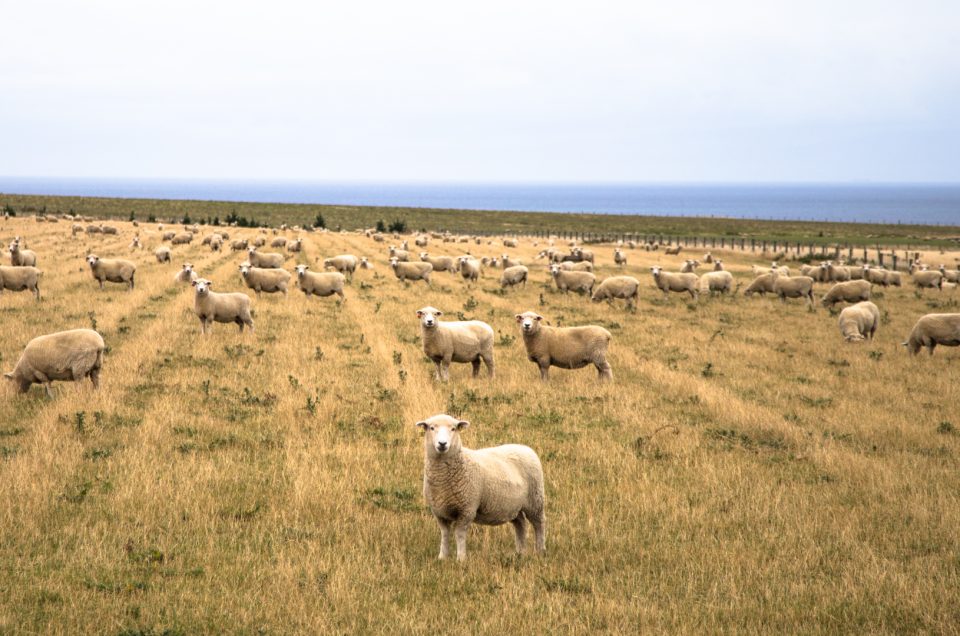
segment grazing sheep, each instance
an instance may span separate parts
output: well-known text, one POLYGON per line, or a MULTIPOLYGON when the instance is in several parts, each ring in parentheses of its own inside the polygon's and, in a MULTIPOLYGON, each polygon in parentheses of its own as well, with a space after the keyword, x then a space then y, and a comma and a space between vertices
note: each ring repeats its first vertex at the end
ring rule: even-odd
POLYGON ((366 257, 362 257, 360 261, 359 266, 360 269, 365 269, 370 270, 374 269, 373 264, 369 262, 369 261, 366 257))
POLYGON ((348 280, 352 280, 352 277, 358 265, 358 258, 352 255, 346 254, 324 259, 323 264, 324 269, 333 269, 347 277, 348 280))
POLYGON ((814 302, 813 285, 813 278, 806 276, 781 276, 777 275, 773 284, 773 291, 780 299, 784 303, 787 298, 806 298, 808 306, 812 307, 814 302))
POLYGON ((86 228, 86 233, 89 234, 98 234, 102 233, 102 231, 100 227, 95 225, 88 225, 86 228))
POLYGON ((259 236, 252 242, 252 247, 257 248, 262 247, 266 245, 266 240, 263 236, 259 236))
POLYGON ((253 289, 258 297, 263 293, 281 293, 286 297, 288 285, 291 275, 288 271, 281 269, 258 268, 243 263, 239 268, 242 277, 248 288, 253 289))
POLYGON ((276 237, 270 242, 270 247, 275 248, 285 248, 287 243, 287 239, 283 237, 276 237))
POLYGON ((931 270, 923 270, 921 271, 914 272, 913 277, 914 283, 918 290, 926 288, 935 288, 942 291, 943 274, 939 271, 931 270))
POLYGON ((154 253, 156 259, 158 263, 167 263, 171 262, 171 252, 169 248, 165 246, 161 246, 156 249, 154 253))
POLYGON ((699 278, 699 289, 700 293, 708 293, 712 295, 714 292, 722 294, 733 292, 733 277, 731 273, 726 271, 715 271, 706 272, 706 273, 699 278))
POLYGON ((401 262, 410 262, 410 254, 408 251, 394 247, 395 246, 389 246, 389 258, 397 258, 401 262))
POLYGON ((751 283, 744 292, 744 296, 749 296, 755 293, 759 293, 761 295, 765 295, 765 293, 774 293, 774 282, 779 276, 769 271, 768 273, 757 276, 751 283))
POLYGON ((243 251, 248 249, 249 243, 248 239, 236 239, 231 242, 231 251, 243 251))
POLYGON ((426 247, 428 244, 428 237, 423 235, 415 237, 415 245, 419 247, 426 247))
POLYGON ((101 232, 105 235, 118 235, 118 229, 112 226, 108 226, 101 224, 100 229, 101 227, 101 232))
POLYGON ((198 278, 191 283, 195 289, 195 312, 201 322, 201 334, 205 334, 213 322, 238 324, 240 332, 243 332, 244 326, 249 326, 251 332, 255 331, 250 306, 251 300, 246 294, 237 292, 233 293, 218 293, 210 291, 213 285, 211 281, 202 278, 198 278))
POLYGON ((941 264, 939 270, 943 277, 944 281, 949 282, 956 283, 960 282, 960 270, 950 270, 946 269, 945 265, 941 264))
POLYGON ((439 559, 448 558, 450 533, 452 527, 456 542, 457 559, 462 562, 466 557, 466 538, 470 524, 501 525, 509 522, 514 526, 516 551, 521 554, 525 549, 527 520, 533 526, 537 553, 546 552, 546 534, 544 480, 542 466, 537 454, 527 446, 512 444, 474 450, 462 446, 459 433, 470 423, 441 414, 416 423, 424 432, 424 464, 423 495, 440 528, 440 544, 439 559))
POLYGON ((190 244, 195 236, 190 232, 183 232, 178 234, 176 234, 171 240, 172 245, 190 244))
POLYGON ((639 291, 640 283, 636 278, 628 276, 613 276, 605 279, 598 285, 591 298, 592 302, 599 302, 604 300, 623 299, 626 301, 626 310, 635 310, 639 297, 639 291))
POLYGON ((189 284, 196 280, 197 275, 193 269, 193 265, 189 263, 184 263, 182 270, 178 271, 174 278, 174 282, 178 283, 189 284))
POLYGON ((410 280, 414 281, 419 280, 423 280, 429 287, 432 268, 431 263, 419 262, 400 262, 396 257, 390 258, 389 263, 394 272, 396 277, 403 282, 410 280))
POLYGON ((862 301, 866 301, 870 300, 871 294, 871 286, 869 282, 865 280, 858 280, 854 281, 839 282, 833 285, 824 296, 821 301, 824 306, 831 307, 838 302, 856 303, 862 301))
POLYGON ((714 262, 714 270, 712 271, 725 271, 723 266, 723 262, 722 259, 717 258, 714 262))
POLYGON ((694 300, 698 299, 699 295, 697 275, 692 273, 673 273, 663 272, 661 267, 655 265, 651 270, 656 286, 663 292, 666 299, 670 292, 688 292, 694 300))
POLYGON ((161 238, 162 241, 172 241, 176 236, 176 232, 172 231, 167 231, 162 233, 161 238))
POLYGON ((593 264, 588 261, 573 262, 571 261, 564 261, 557 264, 560 269, 564 271, 570 271, 593 272, 593 264))
POLYGON ((579 369, 591 364, 596 367, 600 381, 612 380, 612 369, 606 358, 607 348, 612 337, 608 330, 598 326, 585 326, 561 328, 542 325, 542 316, 531 311, 516 315, 516 320, 520 327, 529 360, 537 364, 543 381, 548 380, 549 367, 554 366, 565 369, 579 369))
POLYGON ((298 238, 287 245, 287 250, 292 253, 298 253, 302 251, 302 238, 298 238))
POLYGON ((122 259, 102 259, 92 254, 87 256, 86 261, 89 264, 93 277, 98 281, 101 291, 104 287, 104 282, 127 283, 128 287, 128 291, 133 289, 135 285, 135 278, 136 266, 133 262, 122 259))
POLYGON ((870 265, 866 264, 862 268, 862 280, 866 280, 872 284, 876 284, 884 286, 888 285, 887 273, 885 270, 873 268, 870 265))
POLYGON ((518 247, 518 241, 515 239, 503 239, 502 243, 504 247, 509 247, 514 248, 518 247))
POLYGON ((566 271, 561 269, 559 265, 555 264, 550 266, 550 273, 554 280, 557 289, 562 292, 567 293, 572 290, 578 293, 584 293, 592 295, 596 279, 595 275, 589 272, 573 271, 566 271))
POLYGON ((75 237, 78 233, 82 233, 84 230, 83 226, 75 223, 71 227, 71 235, 75 237))
POLYGON ((315 295, 321 297, 327 297, 336 294, 345 302, 346 298, 343 291, 346 276, 339 272, 324 272, 320 273, 308 272, 308 266, 300 264, 295 267, 299 289, 304 292, 305 296, 315 295))
POLYGON ((843 282, 851 280, 851 274, 849 268, 841 266, 834 265, 831 261, 827 261, 826 266, 827 280, 833 282, 843 282))
MULTIPOLYGON (((665 248, 665 254, 670 255, 679 255, 682 249, 682 246, 678 245, 676 247, 670 248, 665 248)), ((656 247, 652 248, 656 250, 656 247)))
POLYGON ((524 264, 518 259, 511 258, 508 254, 502 254, 500 262, 503 269, 505 269, 524 264))
POLYGON ((620 267, 624 267, 627 263, 627 258, 622 252, 619 248, 616 248, 614 252, 614 261, 616 265, 620 267))
POLYGON ((920 318, 913 328, 908 338, 903 344, 911 354, 917 354, 922 347, 926 347, 932 356, 936 345, 951 346, 960 346, 960 312, 952 314, 928 314, 920 318))
POLYGON ((256 251, 256 247, 248 247, 248 261, 252 267, 267 269, 278 269, 282 268, 286 257, 280 253, 261 253, 256 251))
POLYGON ((463 279, 476 283, 482 274, 482 264, 476 259, 470 256, 460 256, 457 260, 457 267, 463 279))
POLYGON ((38 302, 41 298, 39 287, 39 281, 43 272, 34 267, 28 266, 0 266, 0 294, 5 290, 17 292, 20 291, 33 291, 38 302))
POLYGON ((511 287, 519 284, 525 287, 528 277, 528 268, 522 265, 518 265, 504 270, 501 276, 500 282, 501 288, 511 287))
POLYGON ((438 380, 448 380, 450 362, 472 364, 474 378, 479 376, 481 358, 487 369, 488 377, 494 377, 493 341, 495 332, 489 325, 481 321, 459 321, 439 322, 438 317, 442 315, 441 311, 429 306, 416 311, 416 315, 420 319, 422 347, 426 356, 434 362, 438 380))
POLYGON ((696 269, 700 264, 700 262, 696 260, 692 260, 688 259, 684 263, 680 270, 680 273, 695 273, 696 269))
POLYGON ((847 342, 858 341, 868 338, 872 339, 879 325, 880 314, 876 305, 868 301, 846 307, 841 311, 838 324, 841 334, 847 342))
POLYGON ((376 233, 372 235, 372 239, 376 242, 384 242, 385 238, 383 234, 379 233, 376 233))
POLYGON ((891 286, 902 287, 902 278, 900 272, 892 271, 886 271, 885 276, 886 284, 891 286))
POLYGON ((428 252, 422 252, 418 255, 421 261, 430 263, 433 267, 433 271, 444 271, 452 273, 456 273, 457 269, 455 259, 450 256, 430 256, 428 252))
POLYGON ((36 255, 33 251, 21 248, 21 243, 16 240, 10 244, 9 249, 11 261, 11 265, 17 267, 25 266, 36 267, 37 261, 36 255))
POLYGON ((85 329, 75 329, 36 337, 27 344, 13 371, 3 375, 9 380, 16 384, 18 393, 26 393, 32 384, 44 384, 49 398, 53 398, 52 381, 79 381, 89 376, 95 389, 99 388, 99 375, 102 365, 105 346, 103 339, 96 331, 85 329))

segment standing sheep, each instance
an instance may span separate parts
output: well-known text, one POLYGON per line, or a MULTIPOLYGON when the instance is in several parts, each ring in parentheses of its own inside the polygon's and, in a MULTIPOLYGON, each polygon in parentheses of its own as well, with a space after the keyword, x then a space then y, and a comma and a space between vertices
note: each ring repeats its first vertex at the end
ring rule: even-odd
POLYGON ((723 263, 722 259, 717 258, 714 262, 714 271, 724 271, 723 263))
POLYGON ((251 266, 264 269, 278 269, 282 268, 285 261, 285 255, 278 253, 263 253, 257 252, 256 247, 248 247, 248 261, 251 266))
POLYGON ((501 288, 511 287, 519 284, 525 287, 528 277, 528 268, 522 265, 512 267, 508 268, 503 271, 500 282, 501 288))
POLYGON ((10 244, 9 249, 11 261, 11 265, 16 267, 25 266, 36 267, 37 261, 36 255, 32 250, 22 249, 19 241, 16 240, 10 244))
POLYGON ((276 248, 281 248, 281 249, 285 248, 287 243, 287 239, 283 237, 277 237, 272 240, 269 247, 276 248))
POLYGON ((600 302, 604 300, 623 299, 626 301, 626 309, 635 311, 639 296, 639 289, 640 283, 636 278, 628 276, 613 276, 603 280, 593 293, 591 300, 594 302, 600 302))
POLYGON ((935 288, 942 292, 943 275, 940 271, 932 270, 924 270, 915 272, 914 271, 913 278, 914 283, 918 290, 926 288, 935 288))
POLYGON ((699 266, 700 262, 696 260, 692 260, 688 259, 684 263, 680 270, 680 273, 694 273, 699 266))
POLYGON ((627 258, 622 252, 619 248, 616 248, 614 252, 614 260, 615 264, 619 267, 624 267, 627 263, 627 258))
POLYGON ((49 398, 53 398, 52 381, 79 381, 87 377, 91 379, 94 389, 99 388, 99 374, 101 370, 105 345, 101 336, 95 331, 87 329, 77 329, 36 337, 27 344, 13 371, 3 376, 17 385, 18 393, 26 393, 32 384, 44 384, 49 398))
POLYGON ((156 259, 158 263, 167 263, 171 262, 171 252, 169 248, 165 246, 161 246, 156 249, 154 253, 156 259))
POLYGON ((324 259, 323 264, 324 269, 333 269, 342 274, 349 280, 352 280, 352 277, 358 265, 358 259, 354 255, 346 254, 324 259))
POLYGON ((433 271, 446 271, 454 274, 457 270, 454 258, 450 256, 430 256, 428 252, 422 252, 418 255, 421 261, 430 263, 433 267, 433 271))
POLYGON ((389 263, 394 272, 396 277, 402 282, 409 280, 415 281, 422 280, 430 287, 430 277, 432 270, 432 264, 423 262, 400 262, 396 257, 390 258, 389 263))
POLYGON ((773 294, 775 281, 778 277, 778 275, 771 272, 757 276, 751 283, 744 292, 744 295, 748 297, 755 293, 759 293, 761 296, 768 292, 773 294))
POLYGON ((482 274, 482 264, 476 259, 470 256, 460 256, 457 260, 457 266, 462 278, 470 282, 476 282, 482 274))
POLYGON ((567 293, 572 290, 578 293, 585 293, 588 295, 592 295, 596 279, 595 275, 589 272, 571 271, 562 270, 559 265, 553 264, 550 268, 550 273, 554 280, 557 289, 563 293, 567 293))
POLYGON ((345 302, 346 298, 343 292, 345 281, 344 275, 339 272, 324 272, 320 273, 308 272, 308 265, 298 265, 295 267, 299 288, 304 292, 305 296, 315 295, 321 297, 325 297, 336 294, 345 302))
POLYGON ((832 286, 824 296, 821 301, 824 306, 831 307, 838 302, 854 303, 870 300, 871 294, 871 286, 868 280, 855 280, 853 281, 839 282, 832 286))
POLYGON ((440 414, 415 424, 424 431, 424 464, 423 495, 440 528, 440 543, 439 560, 449 557, 450 529, 454 531, 458 561, 466 559, 466 537, 470 524, 499 525, 509 522, 514 526, 516 550, 520 553, 524 552, 526 537, 526 521, 534 527, 536 552, 543 553, 546 548, 546 532, 544 482, 542 466, 537 454, 527 446, 513 444, 474 450, 462 446, 459 433, 470 423, 440 414))
POLYGON ((733 289, 733 277, 731 273, 723 270, 718 271, 714 270, 706 273, 699 278, 699 289, 700 293, 708 293, 712 295, 715 292, 722 294, 732 293, 733 289))
POLYGON ((237 323, 242 334, 245 325, 249 327, 251 332, 255 331, 250 306, 250 298, 244 293, 218 293, 210 291, 213 284, 209 280, 198 278, 191 283, 195 288, 195 312, 201 323, 201 334, 206 334, 212 322, 227 323, 237 323))
POLYGON ((184 263, 182 270, 178 271, 174 278, 175 283, 191 284, 198 277, 193 268, 192 264, 188 263, 184 263))
POLYGON ((495 332, 489 325, 481 321, 458 321, 440 322, 441 311, 429 306, 416 311, 416 315, 420 319, 422 346, 425 355, 435 363, 438 380, 448 380, 450 363, 472 363, 474 379, 479 375, 481 358, 486 366, 488 377, 494 377, 493 341, 495 332))
POLYGON ((814 300, 813 287, 813 278, 806 276, 794 276, 778 276, 774 279, 773 292, 785 303, 786 298, 806 298, 808 307, 813 307, 814 300))
POLYGON ((101 291, 104 287, 104 282, 127 283, 128 287, 128 291, 133 289, 135 285, 135 278, 136 266, 133 262, 122 259, 102 259, 92 253, 86 260, 90 267, 93 277, 98 281, 101 291))
POLYGON ((928 314, 920 318, 916 323, 906 341, 902 343, 912 355, 916 355, 922 347, 926 347, 932 356, 936 345, 951 346, 960 346, 960 313, 953 314, 928 314))
POLYGON ((661 267, 657 266, 652 266, 651 270, 656 286, 663 292, 666 299, 670 292, 688 292, 694 300, 698 300, 699 295, 697 275, 692 273, 673 273, 663 272, 661 267))
POLYGON ((37 301, 41 299, 39 287, 39 281, 42 273, 38 268, 26 266, 17 267, 0 266, 0 294, 5 290, 13 291, 15 292, 28 290, 33 292, 37 301))
POLYGON ((608 330, 598 326, 584 326, 563 328, 541 325, 543 317, 531 311, 516 315, 516 320, 520 327, 529 360, 537 364, 543 381, 548 380, 549 368, 553 366, 565 369, 579 369, 591 364, 596 367, 600 381, 612 380, 612 369, 606 358, 607 348, 612 337, 608 330))
POLYGON ((242 277, 248 288, 253 289, 258 297, 263 293, 281 293, 286 297, 288 285, 291 275, 288 271, 281 269, 275 269, 259 268, 242 264, 239 268, 242 277))
POLYGON ((838 324, 841 334, 847 342, 858 341, 868 338, 872 340, 879 325, 880 315, 877 307, 873 302, 865 301, 846 307, 841 311, 838 324))

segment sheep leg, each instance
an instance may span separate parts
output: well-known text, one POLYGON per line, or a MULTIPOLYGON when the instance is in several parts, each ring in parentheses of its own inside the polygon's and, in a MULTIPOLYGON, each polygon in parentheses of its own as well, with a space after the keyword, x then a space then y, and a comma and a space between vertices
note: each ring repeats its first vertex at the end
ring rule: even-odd
POLYGON ((511 521, 515 531, 516 552, 519 554, 523 553, 525 548, 526 530, 526 520, 523 513, 521 512, 516 519, 511 521))
POLYGON ((103 279, 98 279, 100 291, 104 289, 104 283, 103 279))
POLYGON ((597 369, 599 381, 612 380, 612 369, 609 363, 603 358, 602 358, 594 362, 597 369))
POLYGON ((441 368, 443 377, 441 378, 445 381, 449 380, 449 370, 452 359, 453 358, 444 358, 441 363, 441 368))
POLYGON ((476 379, 479 375, 480 367, 480 360, 479 356, 471 361, 472 369, 472 377, 476 379))
POLYGON ((437 521, 440 528, 440 549, 438 559, 443 560, 449 556, 449 539, 450 523, 444 519, 437 518, 437 521))
POLYGON ((545 546, 545 533, 546 527, 544 511, 541 509, 538 514, 529 518, 530 522, 534 529, 535 537, 535 548, 538 553, 544 553, 546 549, 545 546))
POLYGON ((490 378, 494 377, 495 372, 494 369, 494 363, 492 351, 482 356, 482 357, 487 369, 487 374, 490 378))
POLYGON ((455 536, 457 547, 457 561, 463 561, 466 559, 466 543, 467 533, 472 519, 463 519, 454 529, 455 536))
POLYGON ((440 359, 434 360, 436 373, 436 378, 439 382, 443 380, 443 374, 442 367, 440 359))
POLYGON ((549 364, 543 365, 545 364, 538 364, 540 370, 541 380, 545 382, 548 381, 549 370, 550 366, 549 364))
POLYGON ((99 389, 99 376, 100 368, 95 368, 90 371, 89 376, 94 387, 94 389, 99 389))

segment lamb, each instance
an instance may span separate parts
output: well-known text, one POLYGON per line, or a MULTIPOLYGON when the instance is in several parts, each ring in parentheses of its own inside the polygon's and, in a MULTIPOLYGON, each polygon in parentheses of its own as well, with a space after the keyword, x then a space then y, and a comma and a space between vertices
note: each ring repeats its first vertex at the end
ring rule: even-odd
POLYGON ((389 260, 390 266, 394 271, 396 277, 402 281, 410 280, 414 281, 419 280, 424 280, 429 287, 430 283, 430 277, 432 270, 432 264, 423 262, 401 262, 395 257, 389 260))
POLYGON ((678 245, 676 247, 672 248, 665 248, 665 254, 670 255, 679 255, 682 249, 682 246, 678 245))
POLYGON ((25 266, 36 267, 37 261, 36 255, 32 250, 22 249, 19 241, 16 240, 10 244, 9 249, 11 261, 11 265, 16 267, 25 266))
POLYGON ((135 278, 136 266, 133 262, 122 259, 101 259, 97 256, 92 254, 87 256, 86 261, 90 266, 93 277, 98 281, 101 291, 104 287, 104 282, 127 283, 128 287, 128 291, 133 289, 135 285, 135 278))
POLYGON ((744 292, 744 296, 749 296, 755 293, 762 295, 766 293, 774 293, 774 282, 780 276, 771 272, 756 277, 747 288, 744 292))
POLYGON ((0 266, 0 295, 4 290, 15 291, 13 292, 29 290, 33 292, 37 301, 41 299, 39 287, 39 281, 43 272, 34 267, 26 266, 17 267, 9 266, 0 266))
POLYGON ((838 324, 841 334, 847 342, 860 341, 868 338, 872 340, 879 325, 880 314, 876 305, 868 301, 846 307, 841 311, 838 324))
POLYGON ((526 521, 534 527, 536 552, 543 553, 546 549, 546 531, 544 481, 542 466, 537 454, 527 446, 512 444, 475 450, 463 447, 460 438, 460 431, 469 426, 469 422, 441 414, 416 423, 424 432, 424 464, 423 495, 440 528, 440 543, 439 560, 449 557, 450 529, 454 532, 458 561, 465 561, 467 532, 471 524, 500 525, 509 522, 514 526, 516 551, 524 552, 526 539, 526 521))
POLYGON ((258 297, 263 293, 275 293, 279 292, 286 296, 288 285, 291 275, 288 271, 280 269, 259 268, 243 264, 239 268, 242 277, 248 288, 253 289, 258 297))
POLYGON ((960 312, 952 314, 927 314, 918 320, 907 339, 902 345, 906 346, 911 354, 916 355, 922 347, 926 347, 932 356, 937 345, 950 346, 960 346, 960 312))
POLYGON ((410 262, 410 255, 408 251, 394 247, 395 246, 389 246, 389 258, 397 258, 401 262, 410 262))
POLYGON ((323 264, 324 269, 333 269, 347 277, 348 280, 352 280, 352 277, 358 265, 358 258, 352 255, 346 254, 324 259, 323 264))
POLYGON ((593 264, 588 261, 573 262, 569 261, 564 261, 557 264, 562 271, 570 271, 593 272, 593 264))
POLYGON ((562 292, 567 293, 571 290, 579 293, 583 292, 589 295, 592 295, 596 279, 595 275, 589 272, 571 271, 562 270, 558 265, 555 264, 550 267, 550 273, 554 280, 557 289, 562 292))
POLYGON ((298 253, 302 251, 302 238, 298 238, 287 245, 287 250, 292 253, 298 253))
POLYGON ((285 247, 287 243, 287 239, 283 237, 276 237, 270 242, 270 247, 275 248, 281 248, 281 249, 285 247))
POLYGON ((696 269, 700 264, 700 262, 696 260, 691 260, 687 259, 684 263, 680 270, 680 273, 695 273, 696 269))
POLYGON ((248 261, 252 267, 267 269, 278 269, 282 268, 286 257, 280 253, 261 253, 256 251, 256 247, 248 247, 248 261))
POLYGON ((195 303, 194 308, 201 324, 201 334, 205 334, 213 322, 238 324, 241 334, 245 325, 249 327, 251 332, 255 331, 250 306, 251 300, 245 293, 218 293, 210 291, 213 285, 211 281, 202 278, 198 278, 191 283, 195 289, 195 303))
POLYGON ((657 287, 664 292, 664 297, 668 296, 670 291, 682 293, 683 292, 688 292, 694 300, 698 300, 699 295, 697 275, 692 273, 673 273, 663 272, 661 267, 655 266, 650 268, 657 287))
POLYGON ((626 310, 636 310, 636 306, 639 298, 639 291, 640 283, 636 278, 628 276, 613 276, 603 280, 594 292, 591 298, 592 302, 599 302, 604 300, 623 299, 626 301, 626 310))
POLYGON ((188 244, 192 242, 194 235, 189 232, 181 232, 183 233, 176 234, 172 237, 171 242, 173 245, 188 244))
POLYGON ((519 284, 525 287, 528 277, 528 268, 522 265, 518 265, 504 270, 501 276, 500 282, 501 288, 511 287, 519 284))
POLYGON ((53 398, 52 381, 79 381, 89 376, 95 389, 99 389, 99 374, 101 370, 105 345, 102 337, 95 331, 87 329, 75 329, 36 337, 27 344, 13 371, 3 375, 9 380, 16 384, 18 393, 26 393, 32 384, 44 384, 48 398, 53 398))
POLYGON ((616 248, 614 252, 614 261, 616 265, 620 267, 624 267, 627 263, 627 258, 622 252, 619 248, 616 248))
POLYGON ((480 262, 471 256, 460 256, 457 260, 458 269, 462 277, 469 282, 476 282, 482 274, 482 266, 480 262))
POLYGON ((520 326, 528 359, 538 365, 542 381, 548 381, 549 367, 554 366, 565 369, 578 369, 592 364, 596 367, 600 381, 612 380, 612 369, 606 358, 607 348, 612 337, 609 331, 599 326, 584 326, 561 328, 542 325, 542 316, 531 311, 515 315, 517 322, 520 326))
POLYGON ((918 290, 926 288, 936 288, 942 292, 943 275, 940 271, 932 270, 925 270, 923 271, 918 271, 913 273, 913 280, 918 290))
POLYGON ((489 325, 481 321, 457 321, 441 322, 437 319, 443 312, 432 307, 428 306, 417 311, 416 315, 420 319, 422 347, 426 356, 434 362, 438 380, 449 380, 449 367, 451 362, 462 363, 471 363, 474 379, 479 375, 481 359, 486 366, 488 377, 494 377, 493 341, 495 332, 489 325))
POLYGON ((813 285, 813 278, 806 276, 778 276, 774 279, 773 288, 773 292, 785 303, 786 298, 806 298, 808 306, 812 307, 814 302, 813 285))
POLYGON ((726 271, 718 271, 714 270, 706 273, 699 278, 699 289, 700 293, 708 293, 712 294, 716 292, 723 294, 733 292, 733 277, 731 273, 726 271))
POLYGON ((307 296, 314 295, 321 297, 327 297, 336 294, 345 302, 346 298, 343 292, 345 277, 341 272, 308 272, 308 266, 300 264, 295 267, 299 289, 307 296))
POLYGON ((193 268, 192 264, 188 263, 184 263, 183 268, 175 274, 174 281, 176 283, 191 283, 198 277, 193 268))
POLYGON ((854 281, 838 282, 831 287, 821 300, 822 304, 827 307, 831 307, 838 302, 856 303, 857 302, 870 300, 871 294, 871 286, 868 280, 856 280, 854 281))
POLYGON ((446 271, 454 274, 457 271, 455 259, 450 256, 430 256, 428 252, 422 252, 418 255, 421 261, 430 263, 433 267, 433 271, 446 271))

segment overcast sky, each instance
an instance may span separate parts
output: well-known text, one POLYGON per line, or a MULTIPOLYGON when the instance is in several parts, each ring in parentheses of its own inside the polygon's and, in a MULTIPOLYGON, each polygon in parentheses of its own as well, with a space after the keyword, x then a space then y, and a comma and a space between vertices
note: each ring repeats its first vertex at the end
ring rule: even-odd
POLYGON ((766 0, 628 2, 433 1, 229 2, 36 1, 3 1, 3 41, 0 56, 0 175, 426 181, 960 181, 960 1, 808 0, 789 2, 766 0))

